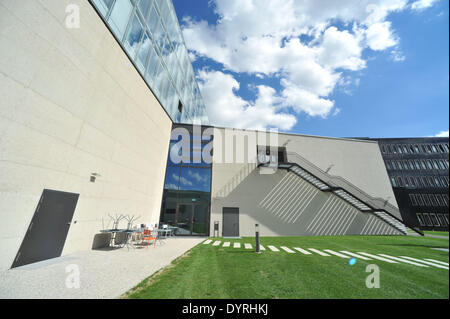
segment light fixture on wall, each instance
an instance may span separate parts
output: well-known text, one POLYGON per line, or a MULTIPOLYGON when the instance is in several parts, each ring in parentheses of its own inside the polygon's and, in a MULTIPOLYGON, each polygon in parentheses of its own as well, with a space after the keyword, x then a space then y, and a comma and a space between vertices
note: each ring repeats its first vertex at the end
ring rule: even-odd
POLYGON ((91 183, 95 183, 97 177, 101 177, 101 175, 97 173, 91 173, 90 180, 91 183))

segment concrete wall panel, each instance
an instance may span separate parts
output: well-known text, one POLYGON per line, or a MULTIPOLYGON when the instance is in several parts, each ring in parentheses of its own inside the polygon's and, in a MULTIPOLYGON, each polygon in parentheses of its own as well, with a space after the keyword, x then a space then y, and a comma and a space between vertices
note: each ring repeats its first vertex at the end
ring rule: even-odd
POLYGON ((169 141, 172 122, 88 1, 80 0, 58 0, 22 1, 0 0, 0 135, 0 212, 2 219, 0 230, 0 270, 10 267, 25 234, 43 189, 51 189, 81 194, 78 203, 63 253, 91 249, 95 236, 102 227, 102 219, 107 225, 109 214, 133 214, 142 216, 138 223, 158 223, 169 141), (65 26, 67 4, 76 4, 80 7, 81 28, 70 29, 65 26), (91 173, 101 174, 95 183, 90 182, 91 173))

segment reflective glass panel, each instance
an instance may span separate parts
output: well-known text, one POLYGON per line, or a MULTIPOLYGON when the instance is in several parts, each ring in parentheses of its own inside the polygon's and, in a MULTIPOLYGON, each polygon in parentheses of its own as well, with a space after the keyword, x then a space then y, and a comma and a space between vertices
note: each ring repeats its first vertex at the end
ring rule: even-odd
POLYGON ((203 192, 210 192, 211 174, 211 170, 209 169, 198 168, 182 167, 180 177, 180 190, 191 190, 203 192))
POLYGON ((138 18, 137 14, 135 14, 132 21, 127 34, 124 45, 127 51, 134 60, 134 56, 135 57, 142 39, 143 34, 144 30, 143 31, 142 25, 138 18))
POLYGON ((130 19, 130 16, 133 9, 133 6, 130 0, 124 0, 120 1, 116 1, 108 21, 113 31, 117 37, 121 40, 125 32, 130 19))
POLYGON ((102 15, 105 17, 112 5, 114 0, 93 0, 94 3, 99 10, 102 15))

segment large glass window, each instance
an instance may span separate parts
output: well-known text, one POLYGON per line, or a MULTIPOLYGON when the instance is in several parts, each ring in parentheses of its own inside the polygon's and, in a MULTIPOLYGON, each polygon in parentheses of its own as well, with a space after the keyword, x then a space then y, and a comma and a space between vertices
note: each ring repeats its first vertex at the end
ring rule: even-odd
POLYGON ((211 149, 212 138, 210 136, 206 137, 205 132, 201 132, 201 136, 193 136, 194 128, 191 126, 177 126, 173 128, 184 130, 182 131, 174 131, 169 148, 169 157, 167 162, 167 166, 161 216, 161 222, 177 227, 178 230, 177 235, 200 235, 205 236, 209 234, 209 213, 211 197, 211 183, 212 165, 202 156, 207 150, 211 149), (180 132, 185 134, 178 136, 180 132))
POLYGON ((114 0, 93 0, 93 1, 103 16, 106 16, 113 4, 114 0))
POLYGON ((144 18, 148 16, 147 15, 152 4, 153 0, 139 0, 139 4, 138 6, 140 11, 144 18))
POLYGON ((139 70, 144 74, 145 72, 147 62, 149 55, 152 51, 153 47, 152 41, 148 33, 145 33, 137 56, 136 63, 139 70))
POLYGON ((183 42, 181 30, 171 1, 161 0, 90 0, 110 27, 117 40, 122 44, 124 49, 173 121, 177 123, 182 122, 189 124, 197 123, 208 124, 208 119, 205 106, 194 77, 189 77, 193 72, 192 65, 189 59, 186 48, 183 42), (188 78, 193 81, 191 86, 187 87, 182 83, 188 78), (182 114, 176 109, 179 102, 183 105, 182 114))
POLYGON ((425 224, 422 214, 418 213, 416 215, 419 223, 421 227, 422 226, 425 226, 425 224))
POLYGON ((133 9, 133 5, 130 0, 123 0, 121 1, 116 1, 113 8, 108 21, 113 31, 118 38, 118 39, 122 40, 123 36, 125 32, 133 9))
POLYGON ((139 18, 137 14, 134 14, 133 19, 129 28, 125 41, 124 45, 126 50, 133 59, 133 61, 135 57, 144 32, 142 25, 139 18))

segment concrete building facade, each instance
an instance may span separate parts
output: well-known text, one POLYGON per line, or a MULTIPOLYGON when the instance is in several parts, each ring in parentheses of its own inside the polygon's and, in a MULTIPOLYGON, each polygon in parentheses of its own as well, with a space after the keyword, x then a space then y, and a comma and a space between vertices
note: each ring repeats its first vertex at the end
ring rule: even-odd
POLYGON ((62 254, 91 249, 102 225, 102 219, 108 220, 108 214, 141 214, 141 221, 158 224, 172 120, 150 89, 115 38, 108 30, 91 3, 83 0, 69 0, 18 1, 0 0, 0 7, 0 124, 0 211, 2 221, 0 225, 0 269, 9 269, 17 257, 24 237, 32 226, 31 221, 40 201, 44 189, 80 194, 70 223, 62 254), (74 5, 79 9, 80 28, 67 27, 68 8, 74 5), (98 175, 95 183, 91 182, 92 173, 98 175))

